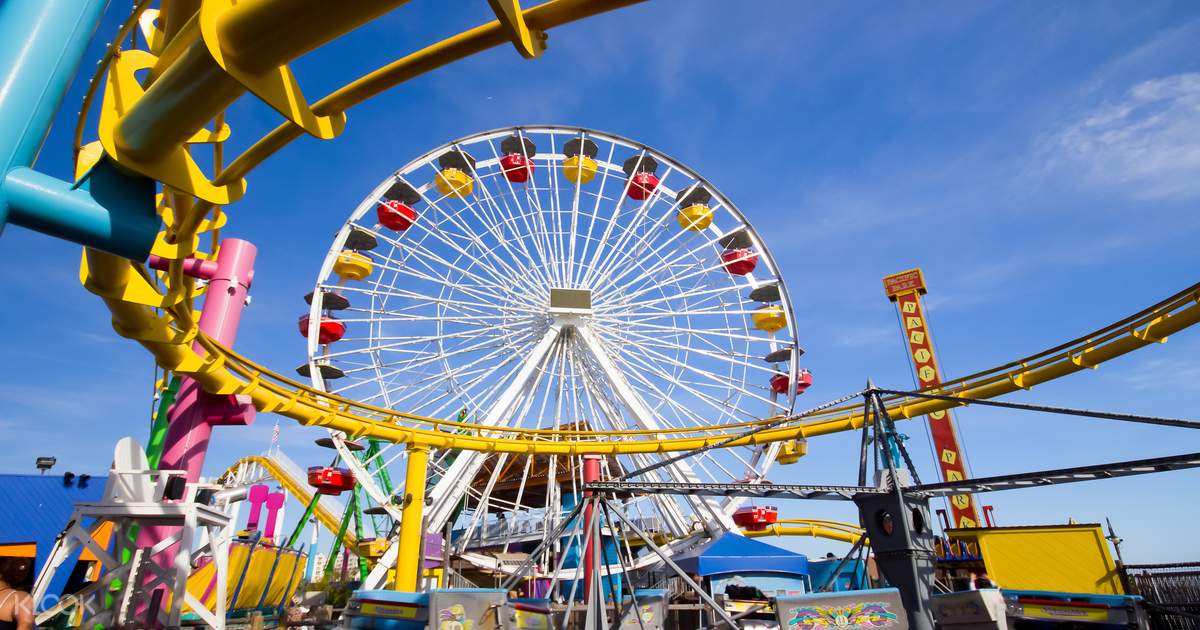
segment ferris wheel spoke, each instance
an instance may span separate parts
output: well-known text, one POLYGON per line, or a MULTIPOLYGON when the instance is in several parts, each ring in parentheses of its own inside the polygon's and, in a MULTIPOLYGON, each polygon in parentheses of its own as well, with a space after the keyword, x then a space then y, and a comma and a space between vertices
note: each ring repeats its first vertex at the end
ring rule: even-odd
MULTIPOLYGON (((521 277, 510 269, 508 274, 503 274, 487 265, 480 254, 473 254, 445 236, 446 232, 422 222, 415 222, 410 230, 419 229, 427 236, 419 239, 412 239, 406 244, 382 233, 376 235, 392 245, 393 249, 401 251, 411 250, 406 259, 421 263, 433 274, 438 274, 424 257, 433 259, 451 269, 462 272, 458 267, 447 262, 444 257, 439 256, 423 244, 427 238, 432 238, 444 244, 458 254, 460 260, 464 257, 485 271, 495 282, 502 283, 521 277), (419 256, 413 254, 423 254, 419 256)), ((473 242, 480 249, 480 253, 491 253, 491 249, 484 245, 476 236, 472 235, 473 242)), ((405 266, 403 261, 397 261, 397 266, 405 266)), ((498 257, 491 257, 503 264, 503 260, 498 257)))
POLYGON ((669 303, 673 301, 710 296, 719 296, 727 293, 739 291, 743 288, 736 285, 724 285, 716 287, 710 287, 701 285, 677 294, 640 301, 623 302, 619 304, 613 304, 595 310, 596 314, 603 315, 609 312, 649 307, 664 303, 669 303))
MULTIPOLYGON (((415 379, 399 386, 410 390, 409 394, 394 401, 397 403, 402 402, 430 388, 437 388, 449 376, 443 372, 430 372, 421 379, 415 379)), ((381 381, 388 382, 402 374, 416 375, 422 373, 417 371, 418 367, 430 365, 441 357, 434 356, 420 365, 409 363, 393 366, 390 372, 381 377, 381 381)), ((470 363, 466 364, 461 368, 468 368, 480 363, 506 354, 508 347, 499 347, 491 352, 480 356, 470 363)), ((384 388, 381 395, 390 397, 393 390, 384 388)), ((374 401, 379 396, 374 396, 366 402, 374 401)))
MULTIPOLYGON (((486 314, 491 309, 528 314, 527 310, 501 306, 494 303, 477 302, 460 299, 451 300, 432 295, 395 287, 381 287, 375 290, 346 285, 344 286, 324 286, 320 288, 331 291, 360 294, 369 296, 374 295, 395 297, 420 301, 422 303, 414 306, 442 305, 458 310, 465 314, 486 314)), ((351 312, 373 312, 369 309, 352 306, 346 311, 351 312)))
MULTIPOLYGON (((433 400, 441 400, 442 404, 431 411, 435 414, 441 413, 454 405, 454 400, 444 399, 444 380, 448 380, 446 374, 432 374, 427 378, 413 385, 398 384, 392 391, 404 389, 404 395, 399 398, 396 404, 406 403, 416 409, 422 409, 433 400)), ((478 396, 473 393, 476 386, 483 382, 494 370, 502 369, 515 359, 506 356, 498 365, 471 370, 458 370, 455 375, 456 379, 460 384, 457 394, 458 398, 466 401, 469 406, 476 406, 478 396)))
MULTIPOLYGON (((490 177, 499 186, 499 182, 503 180, 508 189, 509 195, 494 195, 484 186, 485 197, 499 213, 502 205, 507 210, 507 202, 502 203, 496 200, 511 199, 517 211, 508 213, 513 220, 514 226, 516 216, 520 216, 527 229, 526 233, 532 235, 537 233, 529 222, 530 217, 538 218, 544 215, 538 196, 529 194, 529 187, 524 187, 522 191, 529 206, 530 212, 526 212, 521 203, 517 187, 499 172, 490 177)), ((550 264, 552 257, 548 255, 548 249, 543 249, 540 241, 534 239, 534 244, 541 257, 540 265, 530 258, 531 266, 536 270, 542 281, 549 283, 554 281, 553 275, 550 271, 550 264), (545 272, 541 268, 542 264, 546 266, 545 272)), ((488 144, 497 164, 500 159, 500 155, 496 148, 493 140, 489 140, 488 144)), ((546 171, 553 172, 552 168, 547 164, 546 171)), ((519 243, 523 244, 523 239, 518 239, 519 243)), ((543 224, 541 233, 545 233, 543 224)))
MULTIPOLYGON (((690 249, 679 249, 691 242, 704 239, 699 233, 688 230, 677 230, 660 243, 651 248, 653 239, 660 229, 670 222, 673 213, 678 211, 679 205, 676 201, 659 218, 650 229, 643 234, 640 240, 628 249, 639 252, 639 257, 646 260, 657 260, 660 266, 667 267, 689 256, 694 260, 700 260, 699 253, 718 242, 720 237, 703 242, 701 246, 690 249)), ((609 265, 599 284, 606 286, 619 286, 618 281, 628 274, 623 270, 619 275, 612 275, 621 270, 621 266, 609 265)), ((711 209, 714 214, 720 209, 719 205, 711 209)))
MULTIPOLYGON (((653 289, 653 286, 641 288, 629 294, 630 289, 644 284, 648 279, 643 275, 635 275, 624 285, 620 281, 631 275, 631 270, 627 270, 609 280, 612 292, 622 294, 625 300, 631 300, 653 289)), ((722 234, 711 238, 702 240, 700 244, 696 246, 681 252, 671 260, 661 259, 660 266, 670 268, 672 263, 690 257, 694 260, 702 260, 700 253, 707 251, 712 252, 719 244, 719 240, 726 235, 722 234)), ((719 271, 723 274, 727 274, 723 263, 719 258, 714 256, 714 261, 708 265, 688 263, 685 265, 694 269, 690 272, 682 275, 673 275, 674 280, 678 282, 705 275, 712 272, 719 271)), ((656 252, 646 254, 647 259, 654 256, 656 252)))
POLYGON ((552 279, 548 272, 550 258, 540 231, 534 227, 535 221, 531 224, 531 216, 536 216, 538 213, 526 190, 526 197, 532 207, 527 211, 521 205, 519 195, 513 189, 511 197, 501 197, 497 200, 493 197, 493 203, 507 209, 509 198, 517 209, 510 213, 511 219, 506 219, 504 225, 510 225, 514 235, 512 239, 525 255, 531 273, 535 274, 539 281, 547 285, 552 284, 552 279), (518 217, 521 224, 517 224, 518 217))
MULTIPOLYGON (((726 390, 728 384, 724 379, 709 372, 701 370, 651 349, 634 345, 623 348, 631 356, 635 353, 641 353, 648 358, 678 367, 685 371, 703 379, 711 385, 715 384, 726 390)), ((726 401, 722 401, 693 388, 688 387, 680 381, 680 385, 698 397, 708 402, 722 413, 731 413, 744 416, 751 419, 758 419, 752 413, 734 408, 726 401)), ((760 396, 745 388, 737 388, 741 395, 747 396, 758 399, 771 407, 777 406, 775 401, 760 396)), ((644 364, 646 368, 661 372, 654 361, 649 361, 644 364)))
MULTIPOLYGON (((592 236, 599 218, 601 202, 605 200, 604 193, 611 170, 607 168, 601 168, 600 180, 597 192, 594 193, 594 201, 588 222, 588 227, 583 240, 583 247, 579 255, 580 267, 579 277, 575 279, 573 286, 582 286, 583 278, 587 270, 591 268, 591 264, 583 263, 589 259, 590 244, 594 242, 598 245, 600 240, 592 236)), ((611 163, 614 157, 616 145, 610 142, 608 153, 604 163, 611 163)), ((577 136, 582 140, 590 139, 585 132, 577 136)), ((577 190, 582 187, 576 186, 577 190)))
MULTIPOLYGON (((348 349, 344 351, 326 353, 322 358, 331 359, 350 357, 359 354, 385 351, 426 356, 430 353, 426 351, 408 349, 404 346, 419 345, 428 345, 433 342, 464 341, 480 336, 494 339, 500 336, 489 334, 495 331, 503 331, 503 336, 507 338, 511 333, 528 327, 518 324, 496 324, 487 326, 478 327, 472 330, 431 336, 403 337, 376 337, 367 339, 373 342, 387 342, 379 345, 348 349)), ((356 341, 360 338, 345 338, 344 341, 356 341)))
MULTIPOLYGON (((582 191, 580 186, 571 186, 570 191, 571 203, 569 236, 568 237, 568 251, 564 261, 565 269, 564 275, 566 279, 564 286, 575 288, 575 272, 579 222, 579 207, 582 191)), ((554 134, 550 134, 551 152, 557 153, 554 134)), ((555 197, 557 198, 561 194, 556 188, 555 197)), ((554 181, 557 188, 557 180, 554 181)), ((548 172, 553 169, 547 168, 548 172)))
POLYGON ((683 329, 679 326, 653 323, 651 319, 640 319, 636 321, 626 320, 612 316, 607 317, 594 317, 592 322, 612 328, 627 328, 640 330, 648 334, 684 334, 697 339, 722 338, 728 341, 729 347, 733 347, 733 341, 740 341, 746 344, 771 342, 772 338, 751 335, 745 326, 732 326, 683 329))
POLYGON ((642 393, 648 395, 650 399, 658 402, 656 410, 664 407, 671 410, 678 422, 674 424, 668 423, 669 428, 679 428, 687 426, 704 426, 706 420, 693 410, 677 401, 671 396, 669 391, 665 391, 654 382, 643 374, 632 371, 630 373, 631 385, 642 393))
MULTIPOLYGON (((443 276, 437 274, 431 263, 437 263, 451 272, 456 272, 460 277, 474 281, 474 286, 481 289, 485 287, 494 290, 511 288, 512 278, 506 279, 496 274, 491 281, 454 264, 427 248, 417 245, 410 245, 413 254, 421 255, 410 255, 407 259, 422 265, 434 275, 420 278, 434 282, 449 284, 460 290, 466 291, 465 285, 460 282, 452 281, 450 272, 443 276)), ((409 273, 412 267, 408 265, 386 265, 382 266, 389 271, 409 273)), ((487 300, 487 293, 474 295, 478 298, 487 300)), ((490 268, 480 267, 490 273, 494 273, 490 268)))
MULTIPOLYGON (((630 287, 622 287, 620 291, 620 301, 627 303, 636 301, 639 297, 660 289, 663 278, 651 278, 641 277, 634 280, 630 287)), ((710 266, 693 266, 685 273, 676 273, 674 269, 665 282, 675 286, 681 286, 684 281, 693 280, 698 282, 706 279, 705 277, 716 271, 725 272, 720 263, 710 266)))
MULTIPOLYGON (((641 202, 629 221, 628 228, 619 235, 612 248, 613 252, 641 252, 648 234, 651 239, 658 234, 658 230, 678 204, 667 201, 668 209, 658 219, 651 221, 646 225, 651 211, 661 199, 664 191, 669 191, 665 183, 675 171, 673 166, 670 165, 649 197, 641 202)), ((589 285, 603 286, 611 270, 619 266, 619 256, 612 256, 590 271, 590 277, 585 280, 589 285)), ((629 253, 623 257, 628 258, 629 253)))
MULTIPOLYGON (((497 246, 501 247, 516 259, 515 253, 509 245, 509 240, 494 231, 500 229, 510 221, 515 221, 517 215, 524 217, 525 213, 521 209, 519 197, 509 182, 510 196, 518 212, 505 212, 507 201, 500 204, 487 187, 488 178, 476 173, 476 178, 480 183, 480 195, 476 198, 479 202, 463 199, 465 208, 488 215, 484 222, 492 225, 483 225, 484 231, 492 235, 496 240, 497 246), (500 215, 507 215, 501 220, 500 215)), ((504 265, 512 278, 523 278, 529 275, 512 267, 500 256, 496 255, 495 248, 484 246, 478 235, 467 226, 460 223, 460 225, 469 236, 499 264, 504 265)), ((548 280, 548 276, 542 273, 537 264, 533 264, 533 275, 544 281, 548 280)), ((534 261, 527 250, 525 250, 526 257, 533 263, 534 261)), ((518 239, 518 244, 523 242, 518 239)))
MULTIPOLYGON (((661 361, 668 362, 686 372, 690 372, 702 377, 724 388, 725 380, 708 371, 700 370, 663 353, 657 352, 651 348, 657 347, 662 348, 662 344, 652 343, 654 337, 647 337, 640 340, 630 340, 621 347, 626 352, 639 352, 654 353, 653 358, 657 358, 661 361)), ((742 361, 737 361, 718 354, 707 353, 697 348, 690 348, 691 352, 708 356, 708 358, 721 361, 735 368, 757 367, 742 361)), ((642 337, 635 334, 634 337, 642 337)))
MULTIPOLYGON (((703 263, 699 253, 707 248, 702 237, 691 231, 681 230, 670 236, 661 244, 651 249, 652 241, 657 232, 661 231, 669 215, 665 215, 648 229, 649 233, 643 236, 639 242, 625 249, 635 254, 626 257, 623 261, 611 260, 606 266, 602 274, 594 283, 610 293, 619 294, 627 292, 638 280, 646 276, 657 277, 656 272, 672 271, 676 268, 693 268, 703 263), (679 249, 679 247, 699 241, 703 244, 692 249, 679 249), (675 248, 665 253, 663 251, 665 246, 673 243, 677 244, 675 248), (618 281, 632 275, 632 281, 622 284, 618 281)), ((670 206, 672 210, 678 206, 674 204, 670 206)))
MULTIPOLYGON (((606 250, 610 248, 605 245, 611 244, 612 233, 618 222, 630 186, 632 182, 631 178, 626 178, 619 196, 612 210, 613 214, 609 218, 603 234, 598 242, 589 267, 589 272, 585 274, 581 284, 588 286, 591 274, 590 270, 598 267, 606 250)), ((639 154, 644 158, 648 153, 644 150, 639 154)), ((599 203, 598 199, 597 208, 599 203)))
MULTIPOLYGON (((497 370, 520 357, 519 353, 515 352, 512 346, 505 345, 497 347, 491 351, 457 367, 448 369, 437 374, 438 381, 432 382, 434 386, 442 385, 443 381, 449 382, 459 378, 474 377, 469 380, 465 380, 460 386, 460 392, 469 393, 473 388, 477 384, 497 370), (497 364, 491 365, 486 363, 500 357, 505 358, 497 364)), ((432 358, 440 361, 444 359, 444 354, 432 358)))
MULTIPOLYGON (((559 287, 573 287, 574 255, 578 213, 578 201, 581 191, 579 186, 570 186, 569 222, 570 228, 564 226, 564 212, 562 187, 554 172, 555 169, 546 168, 549 190, 549 197, 554 209, 553 215, 555 220, 559 258, 559 287)), ((556 153, 554 134, 550 134, 551 153, 556 153)))
MULTIPOLYGON (((728 400, 723 400, 702 391, 699 387, 709 387, 711 386, 676 378, 671 378, 671 382, 715 411, 721 416, 735 420, 747 419, 755 420, 759 417, 749 412, 741 412, 730 405, 728 400)), ((644 356, 633 355, 628 358, 633 362, 661 377, 667 378, 673 376, 666 372, 653 361, 649 360, 644 356)), ((717 424, 709 420, 701 419, 697 413, 696 417, 695 426, 707 426, 717 424)))
MULTIPOLYGON (((415 222, 410 229, 420 230, 422 236, 402 243, 385 234, 377 235, 392 245, 394 251, 408 252, 404 260, 397 261, 393 264, 384 263, 384 268, 393 271, 412 268, 405 261, 423 266, 434 277, 426 279, 436 283, 449 282, 450 274, 439 274, 432 262, 451 271, 459 272, 460 276, 474 280, 478 285, 494 287, 498 284, 502 285, 512 281, 513 275, 505 276, 483 262, 481 255, 490 249, 472 234, 465 235, 466 240, 480 248, 480 252, 473 254, 446 236, 449 232, 435 225, 430 226, 423 222, 415 222), (447 246, 458 256, 454 261, 450 261, 445 257, 438 254, 425 244, 430 238, 447 246), (459 267, 456 263, 464 258, 491 276, 490 280, 459 267)), ((451 213, 442 212, 451 221, 453 216, 451 213)))
MULTIPOLYGON (((533 267, 544 282, 551 283, 555 281, 550 264, 554 256, 550 249, 544 222, 538 222, 544 215, 536 196, 529 195, 529 189, 525 188, 523 192, 529 205, 530 212, 526 212, 521 203, 517 188, 499 174, 492 178, 497 184, 502 178, 507 185, 510 194, 494 196, 487 185, 487 178, 479 178, 481 182, 481 198, 489 203, 498 212, 502 212, 501 208, 507 208, 507 200, 511 199, 516 211, 507 213, 512 217, 520 216, 528 229, 526 231, 540 256, 540 260, 533 267), (529 223, 532 218, 533 224, 529 223)), ((492 150, 498 162, 500 156, 493 146, 492 150)))
MULTIPOLYGON (((448 277, 444 277, 427 274, 407 265, 393 265, 382 263, 377 265, 380 269, 432 283, 436 285, 450 285, 456 290, 467 294, 477 299, 487 300, 490 294, 482 288, 451 281, 448 277)), ((494 292, 497 287, 493 285, 484 285, 494 292)))
MULTIPOLYGON (((415 371, 438 363, 447 358, 469 353, 491 350, 489 354, 483 355, 481 359, 495 356, 512 348, 507 344, 487 343, 480 342, 445 354, 431 355, 422 355, 420 359, 396 363, 386 363, 379 367, 392 367, 391 371, 387 372, 385 377, 389 378, 403 373, 415 371)), ((434 372, 439 377, 442 373, 434 372)), ((381 374, 380 379, 385 376, 381 374)))
POLYGON ((697 347, 666 343, 664 335, 649 335, 626 329, 621 335, 632 343, 672 350, 691 351, 713 359, 773 375, 776 371, 765 364, 760 365, 761 358, 738 352, 712 344, 702 337, 694 337, 702 343, 708 343, 713 350, 707 350, 697 347), (638 339, 630 339, 634 336, 638 339))

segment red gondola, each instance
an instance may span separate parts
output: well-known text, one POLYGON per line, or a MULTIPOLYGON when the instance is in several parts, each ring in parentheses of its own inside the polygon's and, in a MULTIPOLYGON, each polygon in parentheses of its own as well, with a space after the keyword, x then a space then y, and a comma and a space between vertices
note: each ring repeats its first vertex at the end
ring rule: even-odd
POLYGON ((722 263, 727 272, 733 275, 745 275, 751 273, 755 268, 757 264, 757 256, 751 249, 737 248, 724 250, 721 254, 722 263))
POLYGON ((647 172, 637 172, 630 179, 628 190, 628 196, 634 200, 643 201, 650 197, 659 184, 659 180, 655 174, 647 172))
POLYGON ((507 180, 514 183, 524 183, 530 178, 535 168, 534 162, 523 154, 514 152, 503 156, 500 160, 500 165, 507 180))
POLYGON ((739 509, 732 515, 733 521, 741 527, 753 531, 762 531, 778 521, 778 508, 771 506, 748 506, 739 509))
POLYGON ((622 168, 628 177, 627 195, 634 200, 642 201, 648 199, 657 188, 659 180, 655 174, 658 165, 656 160, 652 157, 647 155, 637 155, 627 159, 623 164, 622 168))
POLYGON ((355 479, 350 469, 325 466, 309 467, 307 473, 309 485, 315 488, 318 494, 336 496, 355 487, 355 479))
POLYGON ((380 223, 391 230, 399 232, 405 231, 414 224, 417 218, 417 214, 415 210, 401 201, 388 199, 382 202, 377 206, 377 216, 380 223))
MULTIPOLYGON (((813 381, 813 377, 810 371, 806 369, 800 369, 797 376, 797 382, 795 388, 795 393, 799 395, 809 388, 813 381)), ((788 384, 789 378, 787 374, 777 374, 770 379, 771 391, 776 394, 786 394, 788 390, 788 384)))
MULTIPOLYGON (((322 316, 319 326, 318 342, 322 345, 328 344, 341 340, 346 331, 346 325, 330 315, 322 316)), ((303 315, 298 322, 298 327, 301 334, 307 338, 309 333, 309 329, 310 319, 308 315, 303 315)))

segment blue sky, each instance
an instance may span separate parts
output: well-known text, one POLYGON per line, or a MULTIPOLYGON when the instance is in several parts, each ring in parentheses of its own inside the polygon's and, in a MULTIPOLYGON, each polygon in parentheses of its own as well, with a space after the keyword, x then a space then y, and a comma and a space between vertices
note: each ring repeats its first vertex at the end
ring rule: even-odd
MULTIPOLYGON (((1133 313, 1197 281, 1200 186, 1200 9, 1195 3, 732 3, 661 0, 553 31, 546 57, 529 63, 504 46, 420 78, 350 111, 347 132, 334 142, 300 139, 253 174, 226 234, 250 239, 260 246, 254 300, 243 321, 238 349, 284 373, 304 360, 304 345, 293 327, 332 235, 362 196, 392 170, 433 146, 482 129, 529 123, 577 124, 635 138, 681 160, 718 186, 764 235, 791 289, 814 385, 804 397, 812 404, 858 389, 869 376, 882 386, 911 387, 912 381, 892 308, 882 294, 879 278, 916 265, 925 269, 931 323, 945 376, 969 373, 1042 350, 1133 313)), ((0 285, 5 291, 0 375, 0 472, 31 471, 35 455, 56 454, 63 470, 102 472, 116 439, 128 433, 144 439, 149 416, 152 362, 140 346, 114 336, 103 304, 77 284, 79 248, 11 226, 0 239, 0 285)), ((1200 557, 1193 529, 1198 471, 982 496, 1003 525, 1113 519, 1130 561, 1173 561, 1200 557)), ((985 475, 1195 451, 1200 439, 1182 430, 971 408, 957 415, 973 475, 985 475)), ((1185 331, 1168 342, 1012 398, 1017 400, 1193 418, 1200 398, 1200 331, 1185 331)), ((455 13, 418 1, 294 64, 303 86, 313 98, 414 48, 488 19, 486 2, 461 3, 455 13)), ((779 481, 848 483, 854 477, 856 435, 815 439, 809 457, 772 475, 779 481)), ((266 448, 275 419, 265 414, 249 429, 217 429, 206 471, 215 475, 240 455, 266 448)), ((78 81, 48 141, 38 168, 68 176, 71 131, 84 86, 78 81)), ((234 106, 232 153, 279 121, 268 108, 245 98, 234 106)), ((302 465, 328 457, 310 442, 320 434, 283 420, 283 447, 302 465)), ((810 502, 782 504, 787 515, 854 519, 848 506, 810 502)), ((925 478, 936 476, 921 423, 903 423, 925 478)), ((788 541, 802 551, 821 553, 839 546, 815 541, 788 541)), ((101 30, 107 39, 122 17, 113 8, 101 30)))

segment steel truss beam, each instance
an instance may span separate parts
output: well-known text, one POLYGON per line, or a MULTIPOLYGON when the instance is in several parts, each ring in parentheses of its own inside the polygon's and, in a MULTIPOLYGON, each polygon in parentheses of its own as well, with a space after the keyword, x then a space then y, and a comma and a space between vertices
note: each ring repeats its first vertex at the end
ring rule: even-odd
MULTIPOLYGON (((1048 470, 997 476, 943 483, 916 485, 904 488, 905 493, 934 497, 954 495, 972 492, 986 492, 1036 487, 1194 468, 1200 467, 1200 452, 1170 456, 1126 461, 1078 467, 1048 470)), ((779 498, 849 500, 856 494, 882 494, 890 491, 885 488, 858 486, 833 486, 773 484, 667 483, 637 482, 599 482, 586 485, 585 489, 600 492, 622 492, 638 494, 677 494, 711 496, 741 496, 753 498, 779 498)))
POLYGON ((585 485, 585 489, 600 492, 621 492, 637 494, 678 494, 708 496, 733 496, 755 498, 782 498, 850 500, 853 495, 863 493, 887 493, 886 489, 856 486, 831 486, 780 484, 699 483, 641 482, 598 482, 585 485))
POLYGON ((917 492, 933 497, 954 495, 971 492, 986 492, 1017 489, 1137 475, 1200 467, 1200 452, 1179 455, 1035 472, 970 479, 960 481, 929 484, 907 488, 905 492, 917 492))
POLYGON ((1194 429, 1200 429, 1200 421, 1184 419, 1109 412, 1058 406, 1042 405, 994 400, 990 400, 918 391, 906 391, 875 388, 871 391, 883 394, 960 403, 964 405, 977 405, 1093 418, 1194 429))

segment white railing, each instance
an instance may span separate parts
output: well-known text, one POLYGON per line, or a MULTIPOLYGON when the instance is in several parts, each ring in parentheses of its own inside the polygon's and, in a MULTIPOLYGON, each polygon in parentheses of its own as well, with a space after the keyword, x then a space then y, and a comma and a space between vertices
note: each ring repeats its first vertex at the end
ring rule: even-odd
MULTIPOLYGON (((477 526, 471 536, 468 548, 493 546, 506 543, 541 539, 546 531, 546 520, 540 515, 523 518, 496 520, 477 526)), ((659 517, 641 517, 631 519, 642 531, 655 532, 663 531, 664 523, 659 517)), ((566 534, 570 534, 573 528, 568 528, 566 534)), ((462 530, 457 530, 457 534, 461 535, 462 530)))

